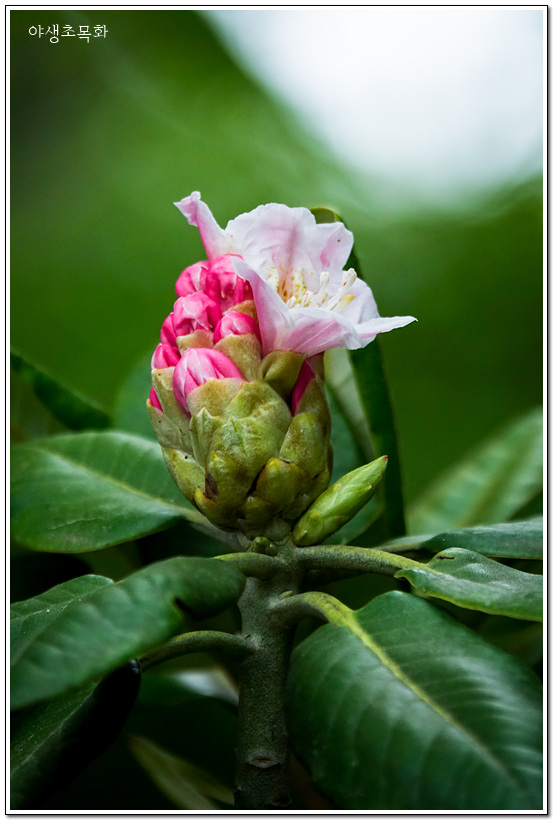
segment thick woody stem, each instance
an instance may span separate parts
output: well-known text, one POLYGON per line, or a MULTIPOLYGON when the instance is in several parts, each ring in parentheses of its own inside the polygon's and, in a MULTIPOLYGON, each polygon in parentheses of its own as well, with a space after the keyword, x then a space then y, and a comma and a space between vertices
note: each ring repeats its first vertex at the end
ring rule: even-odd
POLYGON ((235 808, 264 810, 288 808, 290 801, 288 784, 289 778, 289 741, 284 710, 284 689, 295 624, 284 622, 274 608, 283 593, 298 591, 300 570, 290 548, 286 568, 267 580, 249 578, 240 603, 243 624, 242 635, 254 650, 241 662, 238 731, 236 754, 236 783, 235 808))

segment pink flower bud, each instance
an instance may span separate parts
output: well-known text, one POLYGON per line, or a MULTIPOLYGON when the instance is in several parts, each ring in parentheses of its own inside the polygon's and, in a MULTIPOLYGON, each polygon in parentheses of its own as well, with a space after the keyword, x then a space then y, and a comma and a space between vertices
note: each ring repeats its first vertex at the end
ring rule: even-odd
POLYGON ((159 344, 154 352, 151 362, 151 369, 158 368, 158 369, 176 366, 180 358, 180 354, 177 349, 169 345, 163 344, 159 344))
POLYGON ((216 258, 211 262, 205 283, 205 291, 220 304, 223 312, 247 299, 253 299, 253 293, 248 282, 236 275, 232 260, 239 257, 228 254, 216 258))
POLYGON ((215 328, 213 340, 215 344, 222 338, 232 335, 241 335, 249 333, 254 333, 260 340, 260 333, 258 323, 250 316, 237 311, 229 310, 224 315, 215 328))
POLYGON ((298 406, 304 393, 306 388, 315 377, 315 372, 307 361, 304 361, 302 365, 295 385, 292 393, 291 402, 291 406, 292 414, 295 415, 298 406))
POLYGON ((173 376, 173 387, 176 398, 183 410, 189 415, 187 397, 190 392, 211 379, 237 378, 244 382, 242 375, 234 363, 221 352, 206 348, 188 348, 183 354, 175 369, 173 376))
POLYGON ((171 313, 164 321, 161 328, 160 335, 160 339, 162 344, 174 347, 175 348, 177 347, 176 342, 176 337, 174 328, 173 323, 173 313, 171 313))
POLYGON ((222 315, 218 304, 204 292, 196 292, 180 298, 174 304, 173 322, 174 332, 177 337, 187 335, 198 329, 212 330, 220 320, 222 315))
POLYGON ((198 291, 203 291, 205 287, 206 274, 210 264, 206 261, 202 261, 188 267, 182 272, 177 281, 175 287, 178 296, 183 297, 198 291))
POLYGON ((154 388, 152 387, 150 392, 149 399, 152 405, 158 409, 163 412, 162 409, 159 399, 156 392, 154 388))

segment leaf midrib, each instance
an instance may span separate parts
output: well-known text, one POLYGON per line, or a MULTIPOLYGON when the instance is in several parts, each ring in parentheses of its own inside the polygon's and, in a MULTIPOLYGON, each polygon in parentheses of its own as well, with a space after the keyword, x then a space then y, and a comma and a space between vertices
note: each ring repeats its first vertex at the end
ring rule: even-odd
MULTIPOLYGON (((57 612, 53 613, 52 617, 48 618, 45 623, 32 634, 30 641, 21 641, 22 650, 18 652, 14 650, 11 654, 10 665, 13 669, 25 656, 29 648, 33 646, 41 637, 47 629, 53 626, 68 608, 81 603, 90 599, 99 592, 111 587, 113 583, 108 583, 104 585, 98 585, 97 588, 88 593, 84 593, 68 600, 66 602, 51 606, 50 610, 56 606, 57 612)), ((45 606, 43 609, 14 618, 13 622, 23 623, 28 620, 34 618, 39 617, 48 610, 45 606)))
POLYGON ((521 794, 528 798, 527 794, 513 771, 506 767, 503 761, 495 757, 492 753, 480 740, 477 736, 457 722, 455 718, 445 709, 433 700, 421 687, 405 674, 399 666, 387 653, 363 628, 352 612, 349 616, 345 613, 341 612, 342 625, 349 629, 364 646, 374 653, 384 666, 402 683, 424 702, 449 725, 474 744, 484 757, 488 758, 496 768, 503 772, 518 788, 521 794))
POLYGON ((117 479, 111 475, 102 473, 97 470, 70 457, 65 454, 61 454, 44 447, 36 447, 42 452, 47 454, 52 458, 68 464, 84 473, 112 484, 132 495, 136 495, 146 499, 151 502, 160 504, 170 509, 176 510, 181 516, 185 517, 194 518, 190 513, 194 513, 186 508, 166 500, 160 497, 148 494, 117 479))

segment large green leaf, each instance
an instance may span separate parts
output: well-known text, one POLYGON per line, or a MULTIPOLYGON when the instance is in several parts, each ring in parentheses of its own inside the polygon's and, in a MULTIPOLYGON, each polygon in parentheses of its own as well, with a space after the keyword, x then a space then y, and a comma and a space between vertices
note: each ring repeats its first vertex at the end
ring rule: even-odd
POLYGON ((497 615, 503 615, 524 620, 541 621, 543 617, 543 580, 541 576, 520 571, 468 550, 452 548, 440 553, 419 568, 400 569, 395 578, 406 578, 419 593, 446 600, 462 607, 497 615))
POLYGON ((543 479, 543 445, 542 440, 543 418, 542 409, 538 408, 513 422, 497 435, 485 443, 450 471, 430 489, 413 509, 409 517, 409 530, 413 533, 434 533, 454 528, 496 523, 512 517, 540 491, 543 479))
MULTIPOLYGON (((327 356, 327 363, 330 367, 335 390, 341 397, 341 404, 347 417, 351 419, 360 441, 365 443, 367 460, 372 461, 376 457, 387 455, 389 459, 388 469, 380 486, 378 494, 384 503, 383 515, 387 537, 397 537, 405 534, 405 524, 400 463, 391 400, 378 336, 369 344, 363 348, 352 352, 334 353, 334 364, 332 355, 327 356), (349 388, 343 383, 349 374, 349 388), (366 434, 367 421, 370 431, 370 438, 366 434), (341 369, 336 363, 342 360, 341 369), (344 365, 347 358, 348 366, 344 365)), ((343 220, 336 212, 325 208, 312 209, 317 222, 334 222, 343 220)), ((353 266, 358 274, 362 275, 361 265, 353 248, 346 265, 353 266)))
POLYGON ((10 627, 11 663, 16 662, 18 655, 25 650, 27 646, 33 642, 46 626, 52 623, 63 613, 66 608, 86 600, 97 592, 113 583, 111 579, 96 575, 84 575, 60 584, 38 596, 12 604, 10 608, 10 627))
POLYGON ((28 548, 56 552, 85 552, 124 542, 163 529, 184 518, 200 524, 205 521, 180 494, 169 475, 157 444, 125 433, 107 431, 62 435, 31 442, 15 447, 12 454, 11 518, 14 538, 28 548))
POLYGON ((287 697, 293 746, 313 775, 317 786, 341 808, 353 810, 507 810, 542 808, 541 764, 542 734, 540 685, 537 677, 514 658, 487 643, 428 602, 406 593, 388 592, 355 613, 340 607, 328 618, 334 622, 319 629, 293 651, 287 697))
POLYGON ((375 454, 371 440, 370 431, 355 379, 349 352, 343 348, 335 348, 325 352, 324 360, 325 366, 325 378, 330 388, 331 394, 343 418, 350 430, 350 434, 362 453, 366 462, 374 460, 375 454))
MULTIPOLYGON (((331 484, 335 483, 342 476, 363 465, 365 461, 357 437, 353 433, 347 420, 344 411, 338 401, 331 384, 327 381, 327 392, 332 418, 331 443, 333 448, 334 460, 331 484)), ((336 533, 326 539, 328 543, 348 543, 358 538, 381 513, 381 504, 377 498, 373 498, 369 503, 336 533)))
POLYGON ((525 559, 541 559, 543 555, 543 519, 541 516, 523 521, 512 522, 484 527, 474 527, 454 530, 437 535, 431 539, 420 543, 418 548, 424 548, 436 552, 453 547, 459 547, 489 556, 525 559))
POLYGON ((36 396, 58 421, 73 430, 80 430, 92 428, 104 428, 110 425, 110 416, 91 400, 64 386, 36 365, 32 363, 20 354, 12 351, 10 356, 11 366, 16 373, 31 387, 36 396))
POLYGON ((384 516, 388 537, 399 537, 405 533, 405 522, 403 504, 403 496, 399 453, 391 402, 379 339, 377 336, 367 347, 352 352, 351 356, 355 378, 370 426, 375 456, 388 455, 388 468, 381 484, 380 494, 384 504, 384 516))
POLYGON ((233 806, 233 792, 223 785, 207 772, 184 759, 176 756, 146 738, 133 736, 130 740, 130 749, 161 791, 179 808, 187 810, 206 810, 217 811, 218 807, 214 800, 233 806))
POLYGON ((38 807, 45 797, 69 782, 95 758, 109 747, 121 730, 134 703, 140 682, 140 669, 135 660, 109 674, 100 684, 90 683, 79 689, 44 703, 37 704, 25 711, 11 738, 10 793, 12 809, 38 807))
POLYGON ((202 558, 176 557, 147 567, 118 582, 98 589, 85 597, 81 594, 68 601, 67 583, 53 589, 49 597, 45 596, 15 605, 13 610, 16 627, 12 643, 11 662, 12 708, 16 709, 63 693, 113 669, 130 658, 142 654, 172 636, 183 624, 183 610, 203 617, 224 609, 238 598, 244 585, 244 577, 238 570, 221 562, 202 558), (58 599, 62 602, 56 608, 55 603, 58 599))

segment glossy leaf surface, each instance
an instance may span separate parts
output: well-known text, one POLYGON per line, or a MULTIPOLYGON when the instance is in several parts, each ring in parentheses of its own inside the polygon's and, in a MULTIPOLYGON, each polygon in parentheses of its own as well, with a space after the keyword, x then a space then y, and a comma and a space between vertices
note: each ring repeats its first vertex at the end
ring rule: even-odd
POLYGON ((45 596, 26 602, 28 613, 21 626, 22 604, 15 605, 18 629, 13 641, 11 662, 12 708, 19 708, 63 693, 113 669, 130 658, 137 656, 172 636, 183 624, 183 609, 198 617, 208 616, 224 609, 238 598, 244 585, 244 576, 237 570, 220 562, 201 558, 176 557, 147 567, 120 581, 100 589, 84 598, 78 598, 54 612, 46 605, 45 596))
POLYGON ((86 552, 120 543, 164 529, 183 518, 204 521, 203 516, 193 510, 176 488, 166 468, 158 444, 121 432, 106 431, 64 435, 34 441, 14 448, 12 455, 12 525, 14 537, 27 548, 56 552, 86 552))
POLYGON ((406 578, 418 592, 448 601, 464 608, 472 609, 496 615, 503 615, 524 620, 541 621, 543 617, 543 580, 541 576, 520 571, 473 552, 457 548, 452 548, 440 553, 419 568, 404 569, 396 574, 395 578, 406 578))
POLYGON ((543 479, 543 411, 539 408, 518 419, 463 460, 434 485, 412 510, 409 529, 413 533, 434 533, 459 527, 490 524, 505 520, 513 516, 537 495, 541 488, 543 479))
POLYGON ((542 730, 540 685, 535 675, 511 656, 491 646, 424 600, 405 593, 391 592, 377 598, 362 609, 317 630, 293 651, 288 690, 288 707, 293 744, 297 754, 309 768, 319 789, 333 800, 339 808, 354 810, 481 810, 539 809, 542 804, 541 767, 542 730))
POLYGON ((536 517, 523 521, 518 521, 484 527, 474 527, 451 531, 440 534, 427 541, 421 542, 420 547, 436 552, 453 547, 459 547, 489 556, 525 559, 541 559, 543 555, 543 517, 536 517))

